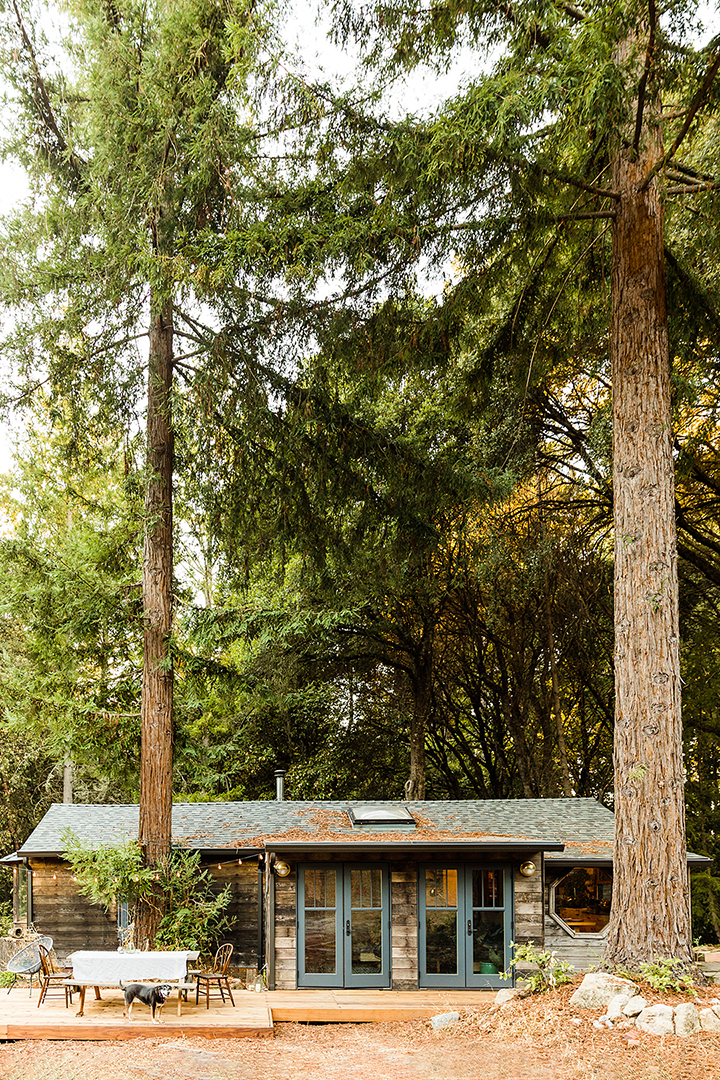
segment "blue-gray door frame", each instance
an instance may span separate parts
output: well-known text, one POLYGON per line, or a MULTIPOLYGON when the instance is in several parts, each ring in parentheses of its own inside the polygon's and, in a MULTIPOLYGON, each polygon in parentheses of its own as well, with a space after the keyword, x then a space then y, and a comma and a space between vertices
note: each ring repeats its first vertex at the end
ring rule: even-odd
POLYGON ((504 980, 500 974, 475 973, 473 961, 473 914, 475 910, 502 910, 504 914, 504 970, 508 970, 511 958, 511 945, 514 935, 514 896, 512 871, 508 864, 498 863, 431 863, 419 866, 418 883, 418 947, 419 987, 500 987, 513 985, 513 980, 504 980), (456 973, 452 974, 427 973, 427 933, 426 870, 456 870, 458 875, 457 884, 457 908, 441 908, 436 910, 456 911, 457 927, 456 973), (479 868, 503 871, 503 897, 504 903, 502 908, 475 908, 473 904, 472 871, 479 868))
POLYGON ((389 866, 384 863, 326 863, 315 862, 298 865, 297 927, 297 967, 299 988, 368 987, 384 988, 391 986, 390 920, 391 916, 389 866), (381 890, 382 968, 379 974, 352 974, 352 928, 351 873, 354 869, 379 869, 381 873, 381 890), (305 936, 306 932, 305 905, 305 876, 307 870, 335 871, 335 908, 312 908, 334 912, 335 928, 335 971, 328 973, 309 973, 305 971, 305 936))

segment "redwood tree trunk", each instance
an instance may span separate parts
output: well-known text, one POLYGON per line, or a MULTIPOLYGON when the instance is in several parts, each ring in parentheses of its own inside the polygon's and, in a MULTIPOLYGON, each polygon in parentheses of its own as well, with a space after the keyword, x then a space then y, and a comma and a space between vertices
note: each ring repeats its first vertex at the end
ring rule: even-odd
MULTIPOLYGON (((150 331, 147 402, 147 476, 143 573, 144 646, 141 715, 141 747, 139 837, 147 865, 156 865, 170 855, 172 830, 173 699, 173 674, 169 646, 172 621, 173 538, 172 491, 173 469, 173 438, 171 420, 171 403, 173 340, 173 315, 171 302, 166 302, 160 311, 152 316, 150 331)), ((161 904, 159 900, 157 905, 143 906, 136 916, 136 941, 140 947, 147 941, 152 945, 161 913, 161 904)))
POLYGON ((679 657, 678 595, 669 363, 663 234, 663 210, 657 178, 643 188, 643 182, 662 153, 658 103, 648 108, 637 155, 624 147, 613 161, 613 189, 620 194, 613 226, 611 352, 612 356, 615 565, 615 839, 613 900, 605 961, 632 966, 655 957, 691 959, 689 893, 686 855, 679 657))

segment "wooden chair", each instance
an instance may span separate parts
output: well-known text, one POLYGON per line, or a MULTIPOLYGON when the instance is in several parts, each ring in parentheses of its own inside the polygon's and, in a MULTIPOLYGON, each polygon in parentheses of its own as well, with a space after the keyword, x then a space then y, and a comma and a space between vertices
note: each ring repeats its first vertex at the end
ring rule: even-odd
POLYGON ((226 989, 232 1005, 235 1007, 227 973, 230 960, 234 948, 232 944, 226 942, 216 952, 212 969, 208 971, 192 971, 196 978, 196 1005, 199 1001, 199 996, 202 985, 205 985, 206 1008, 209 1009, 210 989, 211 985, 216 983, 224 1004, 225 996, 223 985, 226 989))
POLYGON ((43 944, 38 944, 41 968, 41 988, 38 1003, 38 1007, 43 1003, 51 987, 64 990, 66 1009, 72 1002, 72 988, 63 982, 72 974, 72 968, 56 968, 48 949, 43 944))

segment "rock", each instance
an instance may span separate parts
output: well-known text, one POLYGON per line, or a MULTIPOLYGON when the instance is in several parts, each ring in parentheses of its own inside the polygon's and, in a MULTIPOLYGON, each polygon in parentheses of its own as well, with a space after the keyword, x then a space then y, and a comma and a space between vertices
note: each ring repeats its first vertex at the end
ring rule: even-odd
POLYGON ((673 1017, 674 1011, 670 1005, 658 1004, 644 1009, 637 1018, 636 1025, 639 1030, 658 1035, 674 1034, 675 1030, 673 1017))
POLYGON ((607 1019, 619 1019, 623 1014, 624 1008, 632 998, 629 993, 621 993, 615 995, 608 1004, 606 1012, 607 1019))
POLYGON ((587 973, 580 986, 571 997, 570 1004, 577 1008, 595 1009, 607 1007, 612 999, 622 993, 627 993, 630 997, 637 989, 636 985, 628 980, 606 973, 587 973))
POLYGON ((629 1017, 634 1017, 640 1014, 647 1006, 647 1001, 641 995, 634 995, 629 1000, 623 1009, 623 1014, 629 1017))
POLYGON ((679 1036, 686 1037, 699 1031, 701 1026, 696 1005, 690 1002, 685 1002, 678 1005, 675 1009, 675 1033, 679 1036))
POLYGON ((521 989, 513 988, 503 988, 498 991, 495 998, 495 1003, 502 1006, 519 997, 523 996, 523 992, 521 989))
POLYGON ((573 1018, 569 1018, 569 1022, 576 1025, 580 1025, 582 1023, 582 1019, 577 1017, 571 1017, 573 1018))
POLYGON ((460 1017, 459 1012, 446 1012, 448 1013, 439 1014, 431 1018, 431 1025, 436 1031, 446 1027, 455 1022, 459 1021, 460 1017))
POLYGON ((700 1009, 698 1014, 701 1030, 713 1032, 720 1032, 720 1017, 713 1008, 700 1009))
POLYGON ((605 1024, 599 1020, 592 1020, 592 1026, 599 1030, 605 1030, 605 1024))

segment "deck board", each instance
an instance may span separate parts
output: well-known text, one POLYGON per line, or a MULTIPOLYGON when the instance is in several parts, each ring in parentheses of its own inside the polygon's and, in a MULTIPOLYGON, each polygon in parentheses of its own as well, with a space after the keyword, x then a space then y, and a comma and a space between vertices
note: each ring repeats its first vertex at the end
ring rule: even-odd
POLYGON ((77 1017, 78 997, 67 1010, 61 997, 48 998, 38 1009, 38 990, 29 999, 26 987, 0 993, 0 1040, 36 1040, 43 1039, 93 1041, 150 1037, 198 1036, 220 1038, 272 1037, 274 1022, 367 1023, 420 1019, 451 1010, 467 1011, 492 1001, 496 991, 448 991, 306 990, 262 992, 234 991, 236 1008, 213 998, 208 1011, 203 1002, 196 1005, 192 999, 182 1005, 182 1017, 177 1017, 174 999, 165 1006, 162 1024, 152 1024, 148 1011, 136 1005, 132 1022, 123 1019, 123 996, 119 990, 103 990, 100 1002, 91 995, 86 996, 84 1017, 77 1017))

